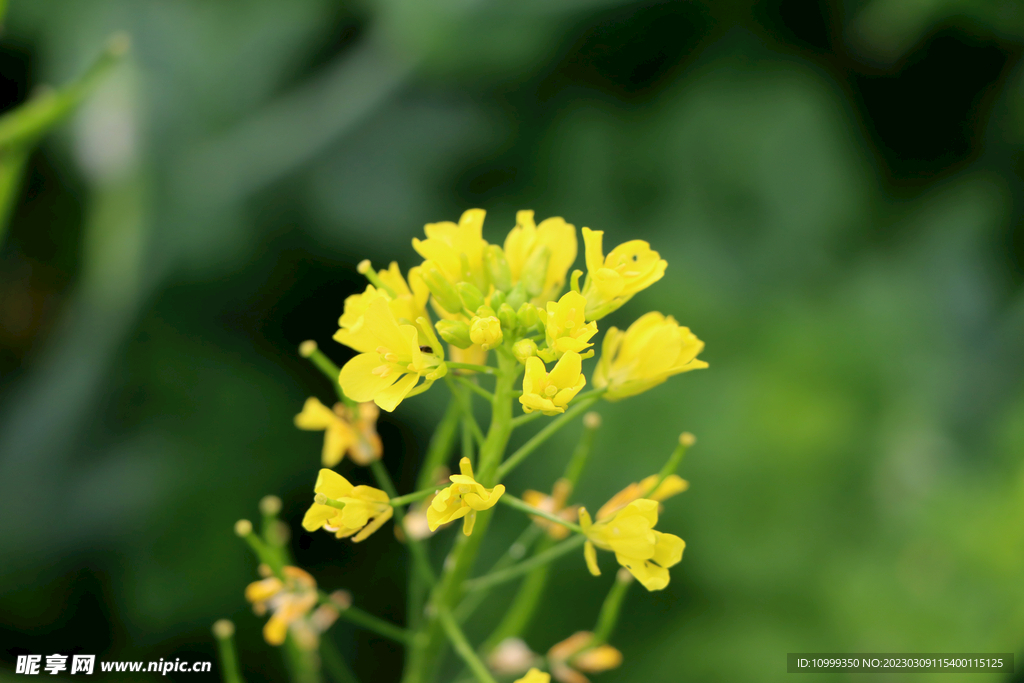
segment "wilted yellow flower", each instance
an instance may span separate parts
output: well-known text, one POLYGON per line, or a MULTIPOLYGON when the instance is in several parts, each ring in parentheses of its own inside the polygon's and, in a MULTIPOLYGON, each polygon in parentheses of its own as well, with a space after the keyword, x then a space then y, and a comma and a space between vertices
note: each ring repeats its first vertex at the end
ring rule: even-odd
POLYGON ((290 628, 296 637, 296 642, 305 649, 315 649, 317 642, 316 632, 306 620, 306 616, 318 601, 317 585, 315 579, 301 568, 286 565, 283 569, 284 581, 273 576, 249 584, 245 590, 245 598, 253 604, 254 611, 261 616, 269 610, 272 614, 262 631, 267 644, 277 646, 283 643, 290 628))
POLYGON ((470 338, 473 343, 478 345, 486 351, 497 346, 501 343, 503 336, 501 325, 498 318, 494 316, 486 316, 484 317, 474 317, 470 326, 470 338))
POLYGON ((598 510, 596 517, 597 521, 603 521, 608 519, 631 502, 644 498, 660 502, 668 498, 683 492, 689 488, 689 483, 677 475, 671 474, 654 490, 660 475, 652 475, 645 478, 639 483, 632 483, 616 494, 598 510))
MULTIPOLYGON (((530 506, 557 516, 569 522, 576 522, 578 506, 565 507, 565 505, 573 487, 567 479, 560 479, 556 481, 550 496, 541 492, 530 490, 524 491, 522 498, 530 506)), ((571 531, 564 526, 538 516, 532 516, 533 521, 547 531, 548 535, 557 540, 565 539, 571 531)))
POLYGON ((439 491, 434 497, 426 513, 430 530, 434 531, 441 525, 463 517, 463 534, 471 535, 477 512, 493 507, 505 491, 505 487, 499 484, 489 490, 475 480, 471 463, 468 458, 461 458, 460 463, 461 474, 450 476, 451 485, 439 491))
POLYGON ((555 678, 562 683, 589 683, 589 679, 581 672, 598 673, 619 667, 622 662, 622 653, 611 645, 603 644, 596 647, 588 647, 593 639, 593 632, 580 631, 552 647, 547 655, 555 678))
POLYGON ((519 399, 524 411, 529 413, 539 409, 546 415, 554 415, 565 412, 565 407, 585 385, 586 381, 581 372, 582 359, 578 353, 569 350, 559 360, 549 374, 546 370, 544 364, 539 357, 527 357, 523 386, 523 394, 519 399))
POLYGON ((571 291, 565 294, 556 302, 548 302, 545 319, 545 331, 548 348, 539 353, 540 357, 547 362, 554 361, 567 351, 581 353, 592 345, 589 341, 598 331, 596 322, 585 323, 585 310, 588 302, 581 294, 571 291))
POLYGON ((579 511, 580 524, 588 540, 585 545, 585 556, 589 570, 595 576, 601 574, 597 563, 595 547, 614 552, 618 563, 624 567, 649 591, 664 589, 669 583, 668 568, 681 561, 685 543, 680 537, 654 530, 658 517, 658 501, 640 498, 620 510, 609 520, 593 523, 588 512, 582 507, 579 511))
POLYGON ((392 517, 394 511, 389 503, 390 497, 383 491, 366 485, 354 486, 346 479, 332 470, 321 468, 314 489, 319 500, 329 500, 343 505, 343 509, 320 502, 314 502, 307 511, 302 521, 303 528, 311 532, 322 528, 335 534, 338 539, 354 536, 353 541, 360 542, 378 529, 392 517))
POLYGON ((483 254, 486 244, 482 236, 482 227, 486 212, 481 209, 470 209, 463 213, 458 224, 451 222, 428 223, 424 228, 427 239, 421 240, 414 238, 412 242, 414 249, 425 259, 435 264, 450 283, 471 282, 482 290, 486 290, 486 276, 483 266, 483 254))
POLYGON ((531 668, 524 677, 518 679, 513 683, 550 683, 551 678, 550 674, 541 671, 535 668, 531 668))
POLYGON ((555 297, 564 286, 567 272, 574 262, 577 254, 577 240, 574 226, 565 222, 561 217, 548 218, 536 227, 532 210, 517 211, 517 224, 508 235, 504 244, 504 252, 507 259, 513 282, 527 281, 535 291, 531 293, 540 305, 555 297))
POLYGON ((602 246, 603 232, 582 228, 585 247, 585 258, 588 271, 582 293, 587 301, 586 317, 591 320, 599 319, 619 308, 638 292, 646 288, 663 277, 667 264, 650 246, 648 242, 640 240, 631 240, 618 246, 605 257, 602 246))
POLYGON ((373 402, 360 403, 355 414, 340 403, 335 404, 333 410, 329 409, 315 397, 309 397, 305 403, 302 412, 294 417, 295 425, 300 429, 312 431, 325 431, 322 453, 322 464, 327 467, 332 467, 338 464, 347 452, 353 461, 365 467, 382 456, 382 444, 376 429, 376 421, 380 411, 373 402))
POLYGON ((378 297, 370 302, 363 316, 363 328, 377 344, 373 351, 361 353, 347 362, 340 372, 339 382, 346 395, 357 402, 373 401, 381 408, 390 412, 411 392, 421 377, 430 383, 446 374, 441 345, 435 338, 423 340, 431 345, 420 347, 420 332, 413 325, 398 325, 384 298, 378 297))
POLYGON ((706 368, 709 364, 696 358, 705 346, 687 327, 681 327, 671 316, 667 317, 657 312, 650 312, 640 317, 624 333, 614 327, 608 329, 603 342, 601 356, 593 375, 594 386, 598 388, 608 388, 604 398, 612 401, 636 395, 666 381, 668 377, 692 370, 706 368))
POLYGON ((487 656, 487 664, 491 671, 502 676, 511 676, 526 672, 537 659, 537 656, 521 638, 515 637, 509 637, 501 641, 487 656))

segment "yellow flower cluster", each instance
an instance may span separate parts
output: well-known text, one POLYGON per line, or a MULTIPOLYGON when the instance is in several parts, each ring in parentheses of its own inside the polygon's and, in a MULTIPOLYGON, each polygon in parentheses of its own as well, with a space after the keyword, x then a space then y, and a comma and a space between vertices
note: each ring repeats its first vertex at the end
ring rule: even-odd
MULTIPOLYGON (((358 269, 371 281, 364 292, 347 297, 334 339, 359 353, 341 368, 339 382, 346 396, 356 402, 371 402, 390 412, 404 399, 423 391, 448 372, 449 364, 469 373, 485 361, 492 350, 526 365, 520 401, 524 411, 558 415, 586 384, 581 361, 591 356, 599 320, 663 277, 667 262, 643 240, 630 240, 604 254, 603 232, 582 228, 587 274, 580 288, 581 270, 568 277, 579 250, 575 227, 558 216, 535 223, 533 211, 520 211, 502 246, 488 243, 483 236, 484 210, 470 209, 456 222, 427 223, 424 239, 412 239, 413 249, 425 260, 403 277, 396 263, 376 272, 365 260, 358 269), (448 363, 439 338, 450 346, 448 363), (570 290, 562 293, 570 278, 570 290)), ((704 345, 686 328, 658 313, 648 313, 623 332, 610 327, 592 383, 611 401, 638 394, 682 372, 707 366, 696 358, 704 345)), ((335 462, 343 436, 337 422, 323 414, 306 419, 309 429, 328 429, 330 450, 325 440, 324 463, 335 462)))
POLYGON ((490 489, 484 487, 476 481, 469 458, 461 458, 460 463, 460 474, 450 476, 451 485, 437 492, 432 499, 426 513, 430 531, 436 531, 438 527, 458 519, 463 518, 463 533, 468 536, 472 533, 478 511, 482 511, 493 507, 504 493, 505 487, 500 484, 490 489))

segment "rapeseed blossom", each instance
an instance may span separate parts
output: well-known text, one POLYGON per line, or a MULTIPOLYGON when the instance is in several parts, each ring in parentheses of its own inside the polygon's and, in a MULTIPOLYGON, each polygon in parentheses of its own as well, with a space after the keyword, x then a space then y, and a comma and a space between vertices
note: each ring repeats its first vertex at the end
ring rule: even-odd
POLYGON ((346 479, 332 470, 321 469, 314 488, 316 500, 307 511, 302 521, 302 527, 311 532, 322 528, 335 534, 337 538, 353 537, 353 542, 360 542, 378 529, 392 517, 394 511, 385 492, 369 486, 354 486, 346 479))
POLYGON ((550 373, 546 371, 544 364, 540 358, 536 357, 527 358, 523 383, 523 394, 519 399, 524 411, 528 413, 538 410, 547 415, 554 415, 565 412, 565 408, 568 404, 585 385, 586 381, 581 372, 582 362, 580 354, 572 351, 566 351, 558 361, 550 373))
POLYGON ((585 258, 588 271, 582 292, 587 301, 586 317, 591 320, 597 320, 618 309, 638 292, 646 288, 663 277, 667 264, 650 246, 648 242, 640 240, 631 240, 618 246, 605 257, 602 244, 603 232, 582 228, 585 247, 585 258))
POLYGON ((620 666, 622 661, 622 653, 609 644, 601 644, 595 647, 589 646, 593 639, 593 633, 581 630, 552 647, 548 652, 547 657, 555 678, 562 683, 589 683, 589 679, 581 672, 600 673, 620 666))
POLYGON ((265 640, 269 645, 277 646, 283 643, 290 629, 298 635, 297 642, 309 649, 316 648, 315 633, 310 643, 311 627, 306 622, 306 616, 318 602, 317 584, 314 578, 302 569, 292 566, 285 566, 282 571, 283 580, 273 575, 249 584, 245 590, 246 600, 253 604, 254 611, 261 616, 270 610, 271 615, 264 627, 263 634, 265 640))
POLYGON ((341 461, 346 453, 358 465, 367 466, 382 456, 382 444, 376 429, 376 422, 380 411, 373 402, 360 403, 353 411, 339 403, 330 410, 315 397, 309 397, 305 403, 302 410, 294 419, 295 425, 304 430, 325 432, 322 454, 322 464, 327 467, 333 467, 341 461))
POLYGON ((505 487, 501 484, 489 489, 478 483, 475 479, 471 463, 468 458, 461 458, 460 463, 460 474, 450 476, 451 485, 437 492, 427 509, 427 518, 430 530, 434 531, 443 524, 463 518, 463 533, 468 536, 472 533, 478 511, 486 510, 494 506, 505 491, 505 487))

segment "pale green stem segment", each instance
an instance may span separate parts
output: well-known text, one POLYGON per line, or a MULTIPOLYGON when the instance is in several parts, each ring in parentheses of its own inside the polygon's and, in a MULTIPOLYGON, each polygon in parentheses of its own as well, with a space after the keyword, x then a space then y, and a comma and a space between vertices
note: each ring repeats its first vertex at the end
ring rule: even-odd
MULTIPOLYGON (((411 650, 403 683, 427 683, 433 675, 444 649, 445 637, 438 616, 440 608, 451 609, 461 600, 464 582, 472 568, 493 513, 492 509, 479 512, 473 534, 468 537, 459 535, 445 563, 445 570, 429 598, 435 612, 417 635, 411 650)), ((511 355, 502 349, 498 349, 497 358, 499 363, 492 405, 492 421, 480 454, 477 480, 485 486, 493 486, 496 482, 495 475, 511 433, 512 386, 518 374, 518 364, 511 355)))
POLYGON ((389 286, 384 283, 380 278, 378 274, 368 259, 361 262, 357 265, 357 271, 369 280, 377 289, 387 292, 392 299, 397 298, 396 292, 389 286))
MULTIPOLYGON (((19 195, 24 168, 32 149, 48 131, 68 116, 92 91, 113 65, 121 59, 129 48, 130 40, 125 34, 119 34, 109 39, 105 49, 81 77, 57 90, 48 90, 0 117, 0 243, 2 243, 11 213, 19 195)), ((6 9, 6 0, 0 0, 0 18, 6 9)))
POLYGON ((545 415, 542 412, 536 411, 534 412, 525 414, 517 417, 512 420, 513 428, 518 428, 539 419, 545 415))
POLYGON ((489 403, 493 402, 493 394, 479 386, 480 385, 460 375, 446 375, 446 377, 450 377, 453 381, 457 382, 480 396, 489 403))
POLYGON ((475 364, 450 361, 446 361, 447 366, 452 369, 461 369, 474 371, 479 373, 492 375, 497 374, 496 368, 475 364))
POLYGON ((579 441, 567 465, 562 478, 568 481, 572 488, 576 486, 593 450, 593 445, 597 430, 600 425, 600 416, 595 413, 585 415, 583 420, 584 428, 579 441))
POLYGON ((320 643, 320 652, 322 661, 325 669, 333 683, 358 683, 357 679, 334 644, 325 637, 321 636, 320 643))
POLYGON ((235 629, 233 623, 226 619, 222 619, 213 624, 213 632, 217 641, 221 665, 222 679, 223 683, 244 683, 240 669, 239 661, 234 641, 234 635, 235 629))
POLYGON ((413 502, 424 499, 437 492, 438 487, 431 487, 433 488, 426 489, 394 498, 389 500, 389 504, 396 507, 406 505, 413 502))
POLYGON ((552 421, 505 460, 497 470, 497 481, 501 481, 529 455, 559 430, 589 408, 600 396, 602 392, 592 392, 563 414, 552 421))
MULTIPOLYGON (((486 573, 490 574, 505 569, 523 557, 533 547, 537 540, 545 531, 539 526, 530 522, 526 528, 486 573)), ((459 623, 463 622, 468 619, 480 604, 489 594, 489 589, 482 589, 471 593, 465 597, 453 613, 459 623)))
POLYGON ((648 495, 658 489, 664 481, 676 471, 689 448, 694 442, 694 438, 692 434, 684 433, 680 436, 678 444, 659 473, 658 478, 652 488, 644 492, 644 496, 648 495))
MULTIPOLYGON (((410 550, 414 564, 427 585, 433 586, 436 580, 434 573, 431 567, 425 546, 409 532, 405 525, 405 513, 401 506, 393 506, 396 521, 404 532, 406 543, 410 550)), ((386 469, 380 460, 376 460, 371 463, 371 469, 380 486, 390 498, 397 498, 397 492, 386 469)))
POLYGON ((330 382, 340 400, 342 400, 349 408, 356 406, 356 402, 346 396, 341 388, 339 382, 340 370, 338 366, 332 361, 317 347, 316 343, 310 340, 303 343, 300 347, 300 354, 310 360, 324 375, 330 382))
POLYGON ((248 532, 244 534, 239 534, 250 546, 262 564, 266 564, 277 578, 284 581, 283 568, 283 564, 278 553, 274 552, 259 536, 252 531, 251 524, 246 523, 249 527, 248 532))
POLYGON ((442 606, 438 608, 438 617, 456 652, 461 656, 480 683, 497 683, 485 665, 480 659, 464 635, 450 611, 448 607, 442 606))
POLYGON ((384 620, 354 606, 342 609, 333 601, 327 593, 321 590, 318 594, 320 604, 327 604, 338 610, 340 618, 367 629, 394 641, 408 645, 411 641, 412 635, 409 631, 384 620))
POLYGON ((578 525, 561 518, 556 515, 552 514, 529 505, 520 499, 506 492, 498 501, 507 506, 512 507, 527 514, 541 517, 555 523, 562 525, 579 534, 583 533, 582 528, 578 525))
POLYGON ((283 648, 286 659, 286 663, 293 683, 322 683, 322 677, 320 671, 320 663, 316 652, 311 650, 305 650, 299 647, 290 632, 286 638, 283 648))
MULTIPOLYGON (((449 388, 457 401, 462 411, 463 428, 464 434, 468 430, 476 440, 477 445, 482 446, 485 438, 472 412, 472 406, 470 398, 466 393, 455 386, 454 381, 450 376, 446 375, 445 379, 449 384, 449 388)), ((463 438, 463 447, 472 447, 471 443, 467 444, 468 439, 463 438)), ((466 385, 477 386, 471 382, 466 381, 466 385)), ((471 462, 474 458, 464 453, 464 457, 470 457, 471 462)))
POLYGON ((625 569, 620 569, 616 574, 616 579, 603 604, 595 627, 593 637, 588 647, 596 647, 607 642, 617 622, 621 606, 630 586, 634 582, 632 577, 625 569))
POLYGON ((560 557, 578 548, 584 544, 586 537, 582 535, 576 535, 509 568, 466 581, 463 588, 467 591, 476 591, 512 580, 538 567, 543 566, 560 557))

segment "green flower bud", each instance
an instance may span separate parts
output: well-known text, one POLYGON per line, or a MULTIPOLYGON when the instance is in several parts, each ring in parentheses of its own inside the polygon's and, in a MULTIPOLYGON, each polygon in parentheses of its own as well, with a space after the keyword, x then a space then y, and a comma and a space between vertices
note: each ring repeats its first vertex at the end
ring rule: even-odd
POLYGON ((467 282, 461 282, 456 285, 462 301, 466 309, 473 311, 485 303, 483 296, 478 288, 472 284, 467 282))
POLYGON ((470 338, 474 344, 479 344, 483 349, 487 350, 495 347, 501 343, 503 336, 500 321, 496 316, 475 317, 470 326, 470 338))
POLYGON ((538 296, 543 292, 551 254, 550 250, 545 244, 540 249, 536 249, 524 266, 520 278, 525 287, 527 293, 532 297, 538 296))
POLYGON ((519 308, 517 314, 517 318, 520 325, 525 329, 530 329, 538 323, 538 311, 537 307, 530 303, 524 303, 519 308))
MULTIPOLYGON (((491 295, 489 303, 492 308, 498 309, 506 300, 506 292, 500 291, 494 291, 491 295)), ((515 310, 514 306, 512 310, 515 310)))
POLYGON ((514 344, 512 349, 514 357, 521 363, 525 364, 527 359, 537 354, 537 345, 532 339, 521 339, 514 344))
POLYGON ((443 309, 454 314, 462 311, 462 302, 458 292, 435 265, 427 261, 421 271, 421 276, 435 300, 443 309))
POLYGON ((508 293, 505 300, 511 307, 517 310, 527 301, 528 297, 525 288, 522 283, 517 283, 508 293))
POLYGON ((441 320, 434 324, 440 337, 450 344, 461 349, 465 349, 472 345, 469 325, 463 321, 441 320))
POLYGON ((518 320, 516 312, 513 308, 506 303, 502 303, 498 309, 497 316, 504 330, 513 331, 518 325, 518 320))
POLYGON ((506 291, 511 288, 511 274, 509 265, 503 250, 497 245, 488 245, 485 250, 484 255, 485 268, 487 272, 491 282, 497 290, 506 291))
POLYGON ((487 305, 481 305, 476 309, 475 314, 478 317, 492 317, 496 315, 494 309, 487 305))

